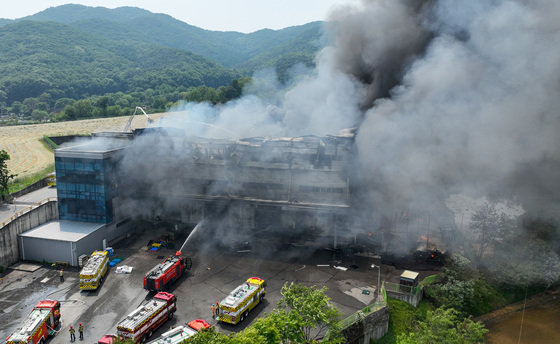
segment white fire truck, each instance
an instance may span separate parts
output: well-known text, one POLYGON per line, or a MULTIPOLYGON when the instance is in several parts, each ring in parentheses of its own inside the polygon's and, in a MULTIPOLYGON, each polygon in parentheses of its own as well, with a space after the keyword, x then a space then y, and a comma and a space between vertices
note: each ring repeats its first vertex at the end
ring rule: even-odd
POLYGON ((257 277, 251 277, 243 284, 234 289, 230 294, 219 303, 218 308, 218 316, 216 320, 233 324, 236 324, 243 320, 247 317, 249 312, 263 299, 266 293, 265 288, 266 284, 265 281, 257 277))
POLYGON ((165 292, 158 292, 153 299, 146 303, 127 315, 128 316, 117 324, 117 334, 125 340, 129 339, 135 342, 143 342, 152 335, 155 330, 165 322, 173 317, 173 314, 176 310, 176 303, 177 299, 175 295, 165 292))
POLYGON ((94 251, 82 269, 79 276, 80 280, 80 290, 94 290, 98 288, 102 280, 107 273, 108 263, 107 251, 94 251))
POLYGON ((150 342, 147 344, 179 344, 191 340, 193 336, 202 330, 210 328, 210 325, 205 321, 200 319, 196 319, 186 324, 172 329, 162 334, 160 338, 150 342))
POLYGON ((54 329, 58 326, 60 319, 60 302, 53 300, 43 300, 38 303, 24 321, 22 326, 6 339, 6 344, 42 344, 46 341, 47 337, 55 334, 57 332, 54 329))

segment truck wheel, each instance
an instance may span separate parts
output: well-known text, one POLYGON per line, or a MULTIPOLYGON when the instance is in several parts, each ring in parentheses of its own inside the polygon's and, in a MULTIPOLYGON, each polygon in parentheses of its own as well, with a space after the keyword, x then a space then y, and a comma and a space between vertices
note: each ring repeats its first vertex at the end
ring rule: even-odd
POLYGON ((153 331, 154 330, 150 329, 147 335, 147 338, 150 338, 152 336, 153 332, 153 331))
POLYGON ((245 318, 249 317, 248 316, 248 312, 247 310, 244 314, 245 318))
POLYGON ((244 317, 243 313, 240 317, 240 321, 241 323, 244 319, 244 317))
POLYGON ((168 316, 168 319, 172 319, 173 317, 173 312, 170 312, 168 316))

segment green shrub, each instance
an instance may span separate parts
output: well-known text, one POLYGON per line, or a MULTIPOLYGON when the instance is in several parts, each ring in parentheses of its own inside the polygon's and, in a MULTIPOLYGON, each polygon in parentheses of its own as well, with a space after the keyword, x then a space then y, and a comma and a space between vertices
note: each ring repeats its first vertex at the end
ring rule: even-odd
POLYGON ((383 337, 376 341, 372 339, 371 343, 376 344, 391 344, 396 343, 397 335, 408 333, 413 330, 413 325, 416 321, 424 319, 427 312, 431 307, 429 303, 425 301, 421 301, 417 308, 403 301, 391 298, 388 298, 389 311, 390 315, 389 320, 389 326, 387 334, 383 337))

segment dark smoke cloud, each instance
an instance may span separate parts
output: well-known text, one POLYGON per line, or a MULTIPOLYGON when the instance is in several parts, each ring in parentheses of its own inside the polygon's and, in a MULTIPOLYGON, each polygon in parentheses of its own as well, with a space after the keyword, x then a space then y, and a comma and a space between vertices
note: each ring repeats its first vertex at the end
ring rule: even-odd
POLYGON ((334 38, 334 42, 332 51, 333 59, 332 67, 356 78, 368 89, 367 96, 359 101, 362 107, 371 107, 371 101, 377 98, 387 96, 390 89, 400 82, 404 66, 408 64, 415 56, 423 51, 431 36, 430 32, 422 25, 423 15, 430 2, 414 0, 410 1, 401 1, 381 0, 379 1, 362 1, 362 6, 341 6, 332 11, 329 26, 331 34, 334 38))
POLYGON ((560 196, 558 170, 560 143, 557 132, 560 127, 559 104, 560 79, 558 72, 560 68, 560 6, 555 1, 439 1, 431 7, 429 27, 435 31, 424 55, 413 62, 404 73, 402 84, 392 89, 390 97, 379 99, 366 113, 357 138, 361 159, 373 182, 390 192, 392 201, 415 206, 438 201, 450 193, 465 193, 477 196, 504 197, 517 197, 527 209, 534 209, 549 215, 557 215, 560 196))
MULTIPOLYGON (((538 216, 559 217, 560 211, 560 109, 560 2, 553 0, 475 0, 463 1, 363 0, 357 4, 336 7, 332 11, 328 26, 331 44, 318 54, 313 70, 295 69, 295 82, 287 86, 279 83, 271 71, 260 71, 241 99, 216 107, 204 104, 182 104, 175 109, 183 112, 167 116, 162 125, 182 128, 184 135, 220 138, 271 137, 333 134, 344 128, 357 127, 356 148, 358 153, 353 178, 358 198, 356 218, 382 225, 387 218, 410 219, 409 214, 429 214, 417 217, 415 226, 454 227, 456 216, 445 206, 449 197, 457 194, 520 202, 524 210, 538 216)), ((181 177, 181 162, 186 153, 185 146, 162 134, 156 141, 147 138, 135 141, 133 153, 148 152, 139 165, 136 156, 123 159, 127 175, 148 169, 141 179, 153 177, 154 193, 161 187, 162 180, 168 180, 170 186, 181 177), (150 157, 178 156, 169 160, 169 166, 155 166, 150 157)), ((169 202, 159 206, 173 207, 173 200, 169 202)))

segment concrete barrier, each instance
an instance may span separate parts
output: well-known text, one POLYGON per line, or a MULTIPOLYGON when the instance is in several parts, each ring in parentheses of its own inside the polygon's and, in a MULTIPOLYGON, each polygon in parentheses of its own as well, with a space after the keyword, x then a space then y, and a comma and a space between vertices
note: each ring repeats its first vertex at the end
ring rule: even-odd
POLYGON ((375 302, 358 311, 341 322, 341 331, 345 339, 345 343, 354 344, 368 344, 373 340, 377 340, 384 336, 388 331, 389 321, 389 308, 387 302, 387 294, 383 283, 381 289, 381 293, 375 302))
POLYGON ((19 197, 23 195, 37 190, 41 188, 46 187, 48 182, 47 178, 44 178, 30 185, 23 189, 10 194, 11 199, 19 197))
POLYGON ((58 209, 56 199, 46 199, 41 202, 28 207, 15 213, 12 217, 0 224, 0 266, 7 267, 17 262, 20 258, 18 240, 18 235, 42 224, 53 220, 58 219, 58 209))

